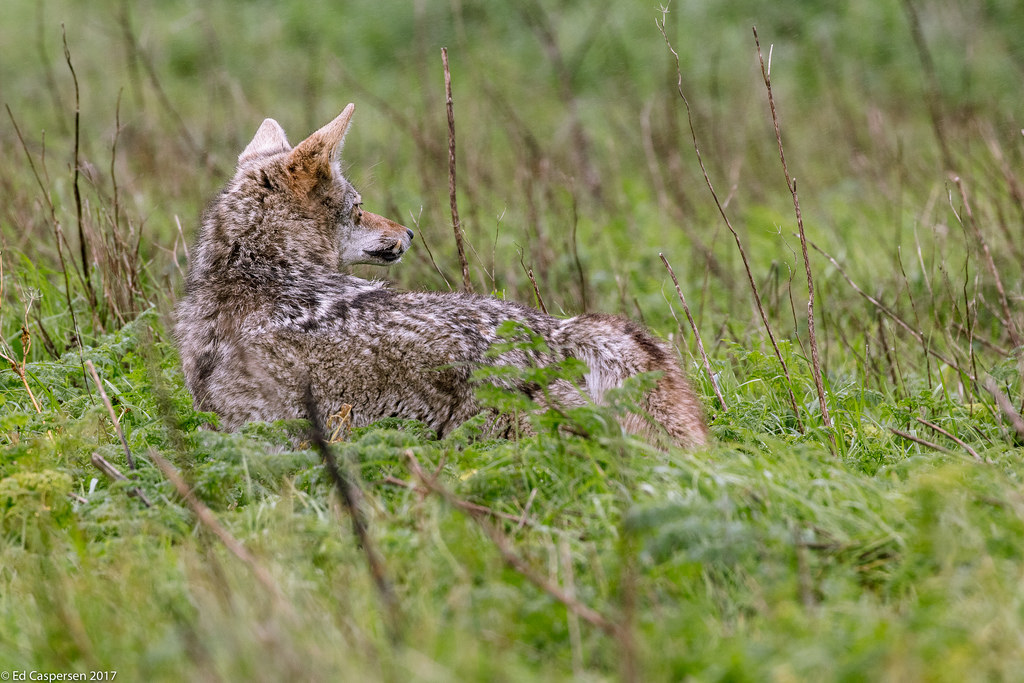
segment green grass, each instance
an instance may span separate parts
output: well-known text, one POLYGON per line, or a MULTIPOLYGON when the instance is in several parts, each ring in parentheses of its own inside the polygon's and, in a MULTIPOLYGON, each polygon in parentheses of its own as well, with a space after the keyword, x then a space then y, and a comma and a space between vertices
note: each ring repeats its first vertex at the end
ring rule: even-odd
MULTIPOLYGON (((943 1, 912 3, 929 53, 916 49, 906 2, 839 8, 819 3, 673 4, 667 22, 704 163, 747 254, 788 378, 768 341, 737 250, 697 165, 671 56, 653 22, 661 13, 640 3, 399 4, 356 2, 342 10, 308 3, 79 4, 10 2, 0 27, 0 93, 14 120, 0 127, 0 242, 3 264, 0 350, 23 370, 39 410, 9 362, 0 371, 0 671, 118 671, 118 680, 244 679, 443 680, 1013 680, 1022 668, 1024 518, 1022 440, 983 384, 990 379, 1019 412, 1024 395, 1020 355, 1024 157, 1020 128, 1024 16, 1009 0, 968 7, 943 1), (349 518, 299 424, 253 424, 232 435, 207 428, 217 417, 193 410, 168 328, 197 217, 264 116, 278 118, 294 143, 354 100, 358 108, 344 156, 368 207, 416 228, 417 241, 401 266, 357 274, 392 279, 397 287, 443 290, 462 280, 450 228, 441 45, 452 60, 461 203, 475 288, 533 304, 530 267, 550 312, 601 310, 637 318, 676 345, 707 408, 715 443, 696 453, 664 452, 618 432, 615 406, 533 415, 537 434, 514 441, 490 439, 480 418, 440 442, 416 424, 390 420, 353 433, 334 450, 363 491, 361 509, 396 599, 397 620, 378 593, 349 518), (812 250, 817 331, 832 429, 822 422, 810 359, 804 266, 750 29, 755 23, 764 49, 772 46, 772 83, 790 170, 797 179, 806 234, 839 264, 812 250), (169 460, 225 529, 253 555, 248 563, 230 552, 156 467, 154 454, 169 460), (138 466, 130 482, 112 483, 90 461, 95 452, 130 474, 119 437, 86 371, 94 363, 138 466), (658 252, 673 262, 728 408, 720 407, 658 252), (61 23, 79 84, 79 213, 75 202, 74 85, 61 48, 61 23), (584 606, 611 627, 590 624, 584 606)), ((486 399, 511 408, 517 399, 497 393, 486 399)))

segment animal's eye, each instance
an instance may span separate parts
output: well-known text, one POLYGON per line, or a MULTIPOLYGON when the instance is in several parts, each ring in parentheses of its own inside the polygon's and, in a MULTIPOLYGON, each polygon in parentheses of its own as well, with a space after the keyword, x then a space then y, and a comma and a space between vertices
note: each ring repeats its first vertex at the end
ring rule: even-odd
POLYGON ((354 223, 359 224, 361 220, 362 212, 361 208, 362 204, 358 203, 353 206, 352 213, 352 219, 354 223))

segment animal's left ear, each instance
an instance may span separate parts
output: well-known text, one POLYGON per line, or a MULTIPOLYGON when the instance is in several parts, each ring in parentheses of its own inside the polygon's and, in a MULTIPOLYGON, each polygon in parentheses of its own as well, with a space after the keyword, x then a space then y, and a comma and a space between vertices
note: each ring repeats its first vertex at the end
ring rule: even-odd
POLYGON ((310 190, 318 180, 331 177, 333 165, 339 161, 344 141, 354 110, 354 104, 350 103, 335 119, 321 128, 297 145, 291 153, 289 167, 297 184, 310 190))

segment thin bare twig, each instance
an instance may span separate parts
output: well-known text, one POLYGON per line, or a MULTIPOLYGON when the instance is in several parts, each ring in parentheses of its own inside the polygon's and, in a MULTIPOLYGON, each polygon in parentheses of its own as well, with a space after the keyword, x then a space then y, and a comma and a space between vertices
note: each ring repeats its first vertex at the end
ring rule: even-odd
POLYGON ((211 510, 196 497, 177 471, 171 464, 154 450, 149 450, 149 457, 172 484, 180 496, 192 510, 201 524, 211 531, 233 555, 248 566, 259 583, 264 586, 273 597, 276 604, 285 608, 289 613, 293 612, 292 606, 287 602, 284 595, 268 571, 249 551, 244 545, 220 524, 211 510))
MULTIPOLYGON (((537 522, 526 517, 536 492, 534 488, 522 515, 516 515, 496 510, 492 508, 460 499, 451 501, 452 505, 470 513, 477 513, 484 514, 509 521, 517 522, 517 529, 525 526, 534 527, 538 526, 537 522)), ((407 489, 422 495, 430 493, 430 490, 411 482, 390 475, 379 481, 382 483, 407 489)))
POLYGON ((339 465, 325 437, 319 410, 312 393, 312 386, 308 384, 305 396, 305 406, 311 425, 310 441, 320 454, 330 477, 350 517, 353 531, 365 555, 374 584, 386 611, 389 633, 393 643, 401 640, 403 622, 398 602, 392 586, 387 576, 383 561, 368 530, 368 525, 361 509, 362 492, 357 484, 339 465))
POLYGON ((960 439, 938 425, 917 416, 916 421, 943 435, 955 442, 967 451, 973 458, 979 462, 983 460, 979 454, 970 446, 960 439))
POLYGON ((469 269, 464 247, 462 230, 457 207, 456 178, 456 146, 453 102, 450 71, 448 59, 447 48, 441 48, 444 75, 448 131, 449 175, 449 196, 454 234, 462 271, 464 291, 473 292, 473 288, 470 278, 469 269))
POLYGON ((103 387, 97 372, 91 360, 86 360, 85 365, 89 372, 112 421, 114 427, 123 447, 130 470, 136 470, 135 462, 115 412, 109 399, 103 387))
POLYGON ((903 431, 890 427, 891 432, 902 438, 941 452, 949 454, 953 454, 953 451, 943 446, 920 438, 903 431))
POLYGON ((74 114, 74 137, 72 163, 73 179, 73 188, 77 226, 78 230, 82 277, 89 300, 90 308, 97 323, 99 323, 97 308, 97 299, 92 284, 88 257, 89 245, 84 229, 82 200, 79 186, 80 170, 79 152, 80 148, 80 105, 79 86, 76 72, 73 65, 64 27, 62 23, 63 54, 73 80, 75 109, 74 114))
MULTIPOLYGON (((47 43, 46 38, 51 27, 52 17, 46 2, 42 1, 35 3, 36 14, 35 18, 36 38, 35 42, 38 50, 39 61, 44 70, 44 79, 51 102, 52 112, 63 112, 65 108, 52 62, 52 51, 47 43)), ((66 122, 60 116, 54 119, 58 126, 59 135, 66 135, 68 131, 66 122)), ((22 31, 26 27, 22 26, 22 31)))
MULTIPOLYGON (((569 634, 573 673, 577 679, 583 676, 583 664, 582 643, 578 615, 571 610, 567 610, 568 614, 567 622, 569 634)), ((576 600, 575 579, 571 549, 566 538, 562 537, 558 541, 558 547, 559 563, 562 569, 563 579, 566 595, 571 599, 576 600)))
POLYGON ((679 56, 668 39, 665 27, 667 8, 663 8, 661 22, 654 20, 675 60, 677 75, 677 91, 685 106, 692 142, 706 185, 709 189, 718 210, 733 237, 742 260, 755 303, 757 309, 785 378, 791 406, 798 430, 802 433, 804 430, 789 371, 773 332, 758 291, 745 250, 740 239, 715 191, 705 166, 696 135, 690 106, 682 88, 682 77, 679 56))
POLYGON ((589 311, 587 280, 579 254, 577 236, 577 231, 579 222, 578 201, 576 191, 574 184, 570 183, 570 190, 572 214, 572 221, 570 235, 570 247, 577 278, 580 294, 582 311, 585 312, 589 311))
MULTIPOLYGON (((900 267, 900 270, 904 280, 905 288, 918 327, 921 326, 920 320, 921 320, 915 300, 913 289, 910 285, 909 278, 903 263, 902 254, 902 249, 897 246, 897 261, 900 267)), ((926 365, 925 373, 930 389, 932 381, 930 363, 930 358, 927 352, 927 345, 922 346, 926 365)))
MULTIPOLYGON (((38 171, 27 144, 9 106, 5 105, 9 117, 15 130, 17 137, 31 169, 44 200, 48 207, 55 238, 55 244, 57 251, 65 286, 64 291, 66 304, 72 320, 81 363, 82 359, 82 334, 72 302, 70 290, 70 278, 66 262, 61 244, 66 242, 60 222, 57 217, 55 207, 51 196, 38 171)), ((89 390, 90 400, 92 400, 91 390, 89 390)), ((82 366, 84 371, 84 361, 82 366)))
POLYGON ((705 369, 711 382, 716 395, 723 409, 728 411, 728 407, 722 394, 716 378, 711 368, 710 363, 703 344, 701 336, 692 316, 684 295, 682 291, 675 273, 672 267, 664 254, 659 252, 659 256, 667 269, 675 286, 680 301, 691 328, 695 336, 699 352, 702 358, 705 369))
POLYGON ((184 119, 174 106, 162 85, 158 74, 150 58, 138 41, 133 29, 128 11, 128 3, 124 3, 120 19, 122 34, 127 44, 133 72, 137 72, 137 64, 141 64, 156 95, 160 104, 160 110, 172 119, 178 130, 179 137, 192 154, 216 176, 223 175, 218 165, 213 163, 209 153, 196 141, 184 119))
POLYGON ((420 217, 422 214, 422 206, 419 215, 414 215, 410 210, 410 217, 413 225, 416 229, 416 233, 420 236, 420 239, 427 253, 428 260, 438 274, 443 280, 449 291, 454 291, 448 276, 443 272, 436 262, 429 246, 429 242, 427 238, 427 233, 420 228, 420 217))
POLYGON ((953 170, 954 164, 946 136, 943 116, 941 111, 939 82, 936 69, 926 42, 917 12, 911 0, 903 0, 903 6, 910 23, 911 34, 925 73, 927 83, 926 100, 934 134, 939 145, 943 164, 948 172, 953 170))
POLYGON ((38 311, 33 313, 33 317, 42 339, 44 347, 47 352, 53 360, 59 359, 60 355, 55 345, 46 328, 38 311))
POLYGON ((1021 345, 1021 338, 1017 328, 1016 322, 1012 315, 1002 280, 997 269, 988 244, 977 223, 962 180, 959 176, 954 176, 952 180, 958 189, 967 219, 966 223, 970 225, 975 237, 980 245, 985 264, 993 278, 1009 335, 1013 346, 1017 347, 1021 345))
POLYGON ((807 240, 811 247, 827 258, 840 274, 855 291, 871 303, 880 311, 900 326, 908 333, 931 355, 940 361, 962 373, 972 381, 976 381, 975 375, 961 368, 959 364, 937 351, 925 342, 924 335, 912 327, 898 315, 876 298, 868 294, 853 281, 838 262, 830 255, 819 247, 813 241, 807 240))
POLYGON ((536 281, 532 268, 527 268, 527 275, 533 287, 538 303, 542 312, 546 314, 548 313, 546 306, 536 281))
POLYGON ((1024 418, 1014 408, 1008 397, 999 388, 993 379, 990 377, 984 380, 983 385, 988 392, 993 395, 1000 410, 1010 423, 1020 438, 1024 439, 1024 418))
POLYGON ((537 0, 512 3, 539 41, 551 65, 558 84, 558 93, 569 116, 569 132, 572 140, 571 153, 574 165, 582 177, 585 187, 594 198, 599 197, 602 191, 600 174, 593 163, 590 153, 590 141, 583 127, 579 112, 578 99, 573 89, 572 80, 586 51, 593 42, 592 38, 598 32, 609 15, 606 6, 612 4, 607 1, 594 8, 591 22, 584 35, 576 56, 567 62, 559 46, 555 28, 550 16, 537 0))
POLYGON ((523 251, 520 247, 519 251, 521 267, 524 269, 532 285, 537 302, 542 312, 546 314, 548 313, 547 309, 538 285, 534 276, 533 269, 525 264, 523 251))
MULTIPOLYGON (((121 131, 120 111, 123 92, 123 87, 118 92, 115 109, 115 128, 111 148, 110 174, 112 186, 112 193, 113 215, 112 219, 113 233, 116 239, 120 241, 121 210, 120 205, 120 189, 118 184, 116 167, 118 143, 121 131)), ((130 269, 129 276, 134 280, 135 275, 134 269, 130 269)), ((132 287, 134 291, 134 282, 132 287)))
POLYGON ((801 537, 801 529, 795 522, 792 527, 793 542, 797 561, 797 573, 799 592, 802 604, 806 610, 811 610, 816 606, 817 602, 814 594, 812 578, 807 555, 807 545, 801 537))
POLYGON ((518 523, 516 527, 517 530, 522 529, 528 520, 528 514, 538 492, 538 488, 534 487, 531 492, 524 507, 518 523))
POLYGON ((774 129, 778 145, 779 155, 788 188, 791 193, 795 211, 807 281, 808 293, 807 316, 808 335, 811 354, 813 376, 818 396, 822 419, 830 440, 834 455, 837 449, 836 438, 828 408, 823 383, 815 329, 814 308, 814 288, 812 272, 807 247, 807 243, 797 191, 796 181, 790 175, 785 157, 781 134, 770 78, 770 65, 766 66, 755 27, 753 32, 763 79, 767 92, 774 129))
MULTIPOLYGON (((92 464, 111 480, 118 481, 128 481, 128 477, 119 471, 115 466, 100 455, 94 451, 91 457, 92 464)), ((148 508, 153 506, 150 501, 139 487, 134 487, 128 490, 128 495, 137 498, 148 508)))
MULTIPOLYGON (((28 330, 28 318, 31 305, 31 299, 27 299, 21 331, 22 355, 20 363, 3 350, 7 343, 0 332, 0 358, 8 362, 13 372, 18 375, 28 395, 37 414, 43 412, 27 381, 27 358, 31 348, 31 336, 28 330)), ((0 252, 0 310, 2 310, 4 293, 3 268, 2 252, 0 252)), ((14 353, 12 348, 11 353, 14 353)))
POLYGON ((405 454, 409 462, 410 470, 422 483, 427 489, 436 494, 453 506, 467 513, 484 531, 494 544, 505 563, 530 582, 564 605, 576 615, 614 638, 619 639, 622 635, 619 625, 596 610, 581 602, 562 588, 539 574, 522 558, 515 552, 509 539, 486 519, 484 514, 469 507, 459 504, 460 499, 438 482, 435 478, 426 474, 412 450, 406 450, 405 454))

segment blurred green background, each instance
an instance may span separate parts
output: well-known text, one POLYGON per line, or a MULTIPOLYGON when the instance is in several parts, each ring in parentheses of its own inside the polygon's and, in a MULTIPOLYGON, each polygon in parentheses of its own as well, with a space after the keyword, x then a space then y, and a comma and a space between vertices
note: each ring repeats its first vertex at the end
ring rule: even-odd
MULTIPOLYGON (((81 149, 94 211, 111 197, 111 148, 117 136, 117 171, 124 211, 144 237, 141 250, 165 274, 172 273, 160 251, 174 242, 176 216, 190 240, 201 207, 230 174, 235 157, 266 115, 280 120, 294 143, 331 118, 349 101, 357 103, 357 119, 345 153, 350 174, 371 207, 417 229, 422 238, 401 266, 387 275, 405 286, 445 287, 423 244, 454 283, 447 191, 447 137, 440 47, 449 47, 453 74, 460 200, 478 287, 530 299, 518 250, 555 309, 612 308, 637 316, 627 288, 644 312, 659 318, 663 276, 656 252, 663 250, 708 308, 734 318, 747 304, 736 253, 697 167, 671 57, 654 23, 663 17, 657 5, 640 2, 448 2, 242 3, 8 2, 0 32, 0 93, 38 159, 44 142, 57 205, 66 205, 75 92, 61 46, 62 25, 80 86, 81 149), (582 284, 571 255, 573 235, 587 278, 582 284)), ((946 172, 992 174, 991 144, 1019 168, 1024 52, 1024 13, 1016 2, 820 3, 728 2, 672 2, 665 17, 668 36, 681 57, 683 83, 709 174, 760 270, 803 268, 793 257, 793 212, 779 162, 751 30, 756 24, 766 53, 771 49, 774 88, 791 172, 797 179, 809 236, 869 280, 892 274, 896 249, 939 248, 949 222, 946 172), (957 168, 944 168, 931 109, 937 111, 957 168), (927 55, 914 44, 912 14, 916 16, 927 55)), ((53 257, 47 219, 9 120, 0 133, 5 160, 3 234, 8 249, 53 257)))

